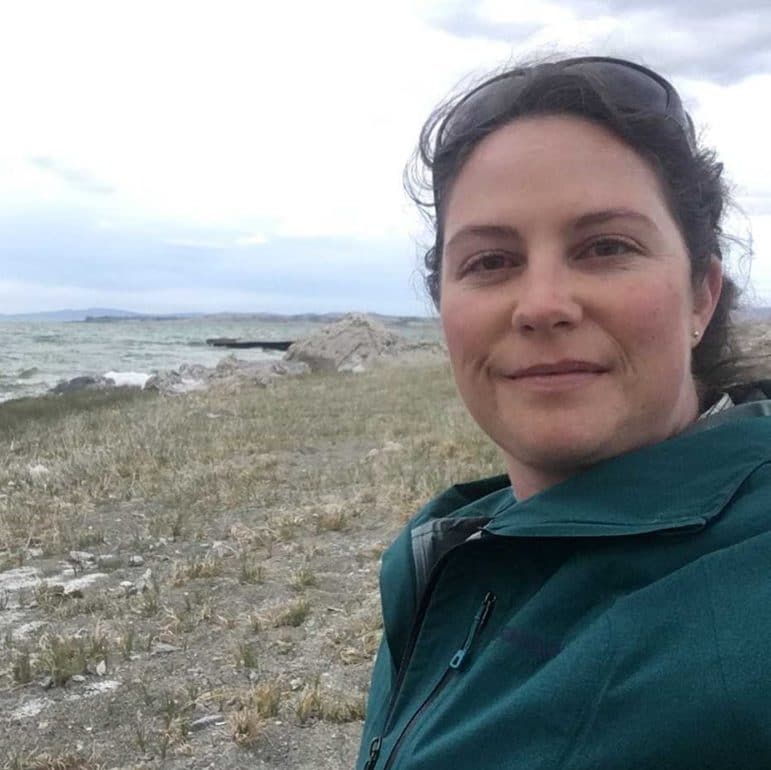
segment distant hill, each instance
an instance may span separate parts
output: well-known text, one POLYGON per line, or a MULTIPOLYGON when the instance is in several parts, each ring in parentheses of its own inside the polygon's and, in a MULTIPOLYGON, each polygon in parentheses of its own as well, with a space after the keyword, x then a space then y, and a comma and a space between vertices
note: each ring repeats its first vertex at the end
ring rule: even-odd
POLYGON ((141 314, 119 309, 101 308, 88 308, 83 310, 66 309, 54 311, 20 314, 0 314, 0 321, 48 321, 55 322, 84 321, 88 317, 99 316, 113 318, 135 318, 141 316, 141 314))
MULTIPOLYGON (((328 313, 309 313, 287 314, 257 312, 253 313, 207 313, 146 314, 117 309, 95 308, 89 308, 78 310, 68 309, 53 311, 23 314, 0 314, 0 321, 53 322, 87 322, 92 323, 117 322, 130 320, 167 321, 196 318, 220 320, 281 322, 286 321, 322 323, 331 323, 341 320, 347 313, 342 312, 328 313)), ((436 319, 423 316, 402 316, 386 315, 373 312, 365 314, 383 323, 394 324, 425 323, 436 319)))

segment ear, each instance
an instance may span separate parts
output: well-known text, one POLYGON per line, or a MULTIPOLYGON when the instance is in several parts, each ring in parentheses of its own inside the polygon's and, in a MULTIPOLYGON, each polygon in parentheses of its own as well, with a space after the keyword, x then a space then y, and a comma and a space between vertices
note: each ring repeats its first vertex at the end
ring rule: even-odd
POLYGON ((717 257, 713 256, 710 261, 707 271, 700 284, 694 288, 694 304, 693 315, 694 331, 698 331, 701 335, 709 324, 720 297, 722 286, 722 263, 717 257))

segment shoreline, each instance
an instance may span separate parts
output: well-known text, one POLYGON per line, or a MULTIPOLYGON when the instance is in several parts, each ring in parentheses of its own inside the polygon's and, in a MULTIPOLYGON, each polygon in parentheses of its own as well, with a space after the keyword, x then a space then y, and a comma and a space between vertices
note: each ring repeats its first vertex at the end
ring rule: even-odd
MULTIPOLYGON (((216 368, 228 354, 227 350, 206 344, 206 339, 219 338, 282 340, 303 340, 326 327, 320 323, 298 320, 263 325, 242 320, 217 317, 204 322, 199 319, 161 324, 149 321, 131 327, 80 323, 0 325, 0 346, 3 350, 4 371, 0 376, 0 403, 24 397, 41 395, 60 384, 81 377, 102 378, 109 375, 121 385, 129 378, 136 380, 150 376, 163 376, 175 370, 200 366, 216 368)), ((369 320, 382 329, 411 341, 435 342, 440 339, 437 323, 432 318, 415 324, 410 319, 403 325, 384 326, 374 318, 369 320)), ((267 351, 260 348, 232 350, 241 361, 274 361, 281 357, 281 351, 267 351)))

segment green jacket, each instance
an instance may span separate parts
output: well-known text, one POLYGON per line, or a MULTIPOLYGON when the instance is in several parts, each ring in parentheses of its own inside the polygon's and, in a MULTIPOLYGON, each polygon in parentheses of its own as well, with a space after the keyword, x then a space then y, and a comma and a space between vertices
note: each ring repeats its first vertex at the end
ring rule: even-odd
POLYGON ((521 503, 514 500, 505 475, 452 488, 425 506, 383 556, 381 587, 385 631, 372 682, 358 770, 600 770, 771 769, 771 435, 770 402, 737 407, 673 439, 608 460, 521 503))

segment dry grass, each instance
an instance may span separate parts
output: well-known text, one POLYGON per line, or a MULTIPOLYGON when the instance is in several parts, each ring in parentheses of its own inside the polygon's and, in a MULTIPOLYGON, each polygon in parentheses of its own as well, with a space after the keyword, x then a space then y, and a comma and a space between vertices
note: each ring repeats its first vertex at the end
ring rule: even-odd
POLYGON ((344 723, 364 719, 365 702, 363 697, 353 697, 346 693, 322 688, 318 680, 316 681, 302 693, 296 707, 296 715, 300 724, 305 724, 314 719, 335 723, 344 723))
POLYGON ((193 555, 187 559, 182 563, 175 563, 172 569, 172 579, 176 585, 182 585, 188 580, 202 578, 207 578, 219 576, 223 573, 224 567, 221 559, 214 558, 210 555, 202 556, 193 555))
POLYGON ((231 714, 229 720, 231 737, 236 744, 245 748, 252 748, 257 744, 262 732, 263 720, 256 707, 250 706, 246 706, 231 714))
MULTIPOLYGON (((495 453, 457 403, 446 369, 390 369, 347 378, 343 388, 329 382, 334 375, 285 381, 272 390, 247 390, 229 395, 228 412, 238 417, 213 419, 208 416, 220 406, 221 395, 212 391, 176 399, 145 396, 113 397, 101 394, 54 399, 48 398, 2 404, 0 413, 0 542, 10 554, 34 540, 54 554, 89 541, 89 513, 98 507, 136 499, 153 507, 152 526, 157 536, 177 537, 193 533, 202 514, 225 509, 236 510, 258 499, 266 508, 304 492, 308 501, 343 490, 378 488, 380 497, 403 508, 406 514, 438 489, 462 478, 499 467, 495 453), (404 451, 379 454, 365 461, 365 451, 342 465, 334 456, 355 445, 377 449, 387 441, 399 443, 404 451), (298 466, 295 457, 299 449, 310 461, 298 466)), ((289 513, 275 517, 275 537, 291 540, 300 523, 289 513)), ((331 511, 319 518, 319 528, 340 531, 351 511, 331 511)))
MULTIPOLYGON (((0 653, 0 705, 11 709, 46 692, 35 685, 50 676, 61 711, 0 725, 0 743, 16 746, 15 768, 97 767, 96 759, 80 760, 66 729, 30 730, 33 723, 68 724, 68 700, 100 680, 94 666, 106 660, 107 676, 123 683, 118 693, 95 696, 76 705, 77 720, 96 719, 104 767, 154 765, 173 755, 184 763, 189 751, 226 770, 256 763, 250 753, 265 751, 266 768, 288 766, 276 746, 292 745, 309 753, 310 766, 320 758, 307 747, 306 723, 346 736, 344 745, 323 737, 321 744, 341 745, 339 767, 350 767, 363 711, 369 669, 382 633, 377 595, 378 558, 403 521, 437 491, 459 481, 499 471, 498 455, 460 407, 446 367, 383 369, 355 376, 328 375, 282 381, 268 389, 197 393, 178 398, 141 395, 89 394, 0 405, 0 572, 33 564, 29 549, 41 549, 51 563, 61 562, 71 549, 115 556, 116 567, 76 598, 38 583, 11 596, 25 614, 44 623, 24 638, 8 634, 0 653), (222 714, 228 728, 188 732, 198 713, 222 714), (303 688, 321 670, 332 677, 303 688), (130 557, 141 556, 145 565, 131 568, 130 557)), ((79 569, 84 577, 100 567, 79 569)))
POLYGON ((307 619, 311 611, 311 604, 306 598, 302 597, 288 603, 283 609, 276 611, 272 617, 272 625, 277 628, 284 626, 298 627, 307 619))
POLYGON ((12 751, 3 765, 4 770, 101 770, 102 766, 89 759, 74 753, 67 752, 53 754, 46 752, 23 752, 19 753, 12 751))

